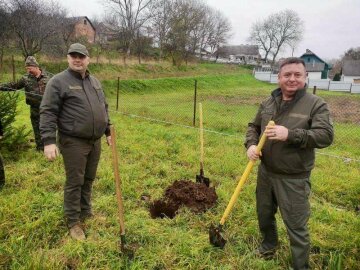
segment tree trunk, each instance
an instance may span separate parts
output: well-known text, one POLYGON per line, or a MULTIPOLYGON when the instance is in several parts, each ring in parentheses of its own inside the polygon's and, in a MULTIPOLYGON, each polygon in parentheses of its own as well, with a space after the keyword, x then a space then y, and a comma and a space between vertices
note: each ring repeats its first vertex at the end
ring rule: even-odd
POLYGON ((127 53, 123 54, 123 65, 126 66, 127 65, 126 60, 126 54, 127 53))
POLYGON ((3 61, 4 49, 5 48, 1 47, 0 54, 0 75, 3 67, 3 61))

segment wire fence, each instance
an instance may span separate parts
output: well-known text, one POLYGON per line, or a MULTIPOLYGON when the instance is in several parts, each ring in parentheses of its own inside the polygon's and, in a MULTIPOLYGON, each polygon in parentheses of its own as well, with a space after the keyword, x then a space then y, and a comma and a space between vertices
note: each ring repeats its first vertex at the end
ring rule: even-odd
MULTIPOLYGON (((268 90, 237 87, 226 88, 220 80, 217 86, 215 81, 199 80, 194 80, 190 78, 170 79, 161 80, 116 80, 105 86, 110 113, 120 113, 127 116, 165 124, 177 125, 186 128, 198 128, 198 110, 197 105, 200 101, 203 105, 204 131, 214 133, 224 136, 236 137, 243 141, 248 124, 254 117, 261 102, 268 97, 271 91, 271 86, 268 90)), ((347 162, 352 161, 360 162, 360 120, 360 99, 344 94, 340 96, 323 96, 318 92, 328 103, 335 128, 335 140, 332 146, 317 152, 328 156, 341 159, 347 162)))
MULTIPOLYGON (((229 136, 235 136, 243 141, 248 123, 253 119, 261 102, 269 96, 273 86, 269 86, 268 90, 245 89, 241 87, 224 90, 224 86, 210 85, 208 81, 188 79, 184 78, 173 83, 169 79, 166 86, 162 80, 146 80, 118 81, 107 90, 110 109, 133 117, 139 117, 147 120, 186 126, 191 127, 198 127, 198 111, 196 103, 203 103, 204 127, 208 132, 214 132, 229 136)), ((357 160, 360 153, 360 98, 348 94, 336 95, 323 95, 322 90, 315 93, 323 97, 329 106, 335 130, 335 140, 331 147, 317 151, 330 156, 340 158, 347 161, 352 160, 357 160)))

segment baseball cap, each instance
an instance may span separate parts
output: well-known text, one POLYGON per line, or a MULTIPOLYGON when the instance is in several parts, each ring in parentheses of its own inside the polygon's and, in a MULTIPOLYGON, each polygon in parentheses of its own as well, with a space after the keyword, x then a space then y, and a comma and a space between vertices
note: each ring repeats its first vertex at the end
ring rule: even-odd
POLYGON ((86 56, 89 56, 89 53, 86 47, 83 45, 79 43, 73 43, 75 44, 71 44, 68 50, 68 54, 74 53, 78 53, 86 56))

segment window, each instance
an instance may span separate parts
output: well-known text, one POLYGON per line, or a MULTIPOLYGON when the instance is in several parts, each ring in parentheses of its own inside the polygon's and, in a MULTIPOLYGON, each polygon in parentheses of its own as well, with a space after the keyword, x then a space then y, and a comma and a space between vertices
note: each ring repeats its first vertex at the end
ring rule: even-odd
POLYGON ((87 21, 88 20, 84 19, 84 25, 87 25, 87 21))
POLYGON ((307 60, 307 62, 310 62, 310 57, 308 57, 307 60))

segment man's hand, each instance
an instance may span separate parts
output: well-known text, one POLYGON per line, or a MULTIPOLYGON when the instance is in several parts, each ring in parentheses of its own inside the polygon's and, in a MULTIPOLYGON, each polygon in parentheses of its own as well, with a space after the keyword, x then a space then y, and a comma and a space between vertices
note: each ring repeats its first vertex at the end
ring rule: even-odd
POLYGON ((257 146, 256 145, 252 145, 248 148, 247 153, 247 155, 250 160, 254 161, 258 160, 261 155, 261 152, 258 153, 256 149, 257 149, 257 146))
POLYGON ((111 136, 107 136, 106 139, 107 144, 110 146, 112 145, 111 136))
POLYGON ((267 127, 264 132, 268 139, 273 140, 286 141, 288 137, 288 130, 286 127, 278 125, 273 125, 275 126, 267 126, 267 127))
POLYGON ((55 160, 58 155, 59 155, 59 151, 56 145, 57 144, 49 144, 51 145, 46 145, 44 148, 44 154, 46 158, 50 161, 51 161, 55 160))

